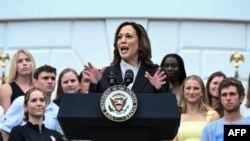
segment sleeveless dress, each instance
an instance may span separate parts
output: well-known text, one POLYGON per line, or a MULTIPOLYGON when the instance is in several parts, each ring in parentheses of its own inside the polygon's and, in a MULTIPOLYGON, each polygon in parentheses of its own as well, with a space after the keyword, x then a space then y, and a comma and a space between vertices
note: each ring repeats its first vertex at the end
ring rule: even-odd
POLYGON ((211 120, 212 116, 215 112, 214 110, 210 110, 207 112, 206 121, 183 121, 180 123, 180 127, 179 127, 177 135, 178 141, 200 141, 202 132, 204 127, 205 127, 205 125, 209 123, 211 120))
POLYGON ((17 84, 16 82, 11 82, 10 85, 12 90, 11 103, 18 97, 26 94, 22 91, 22 90, 17 84))
MULTIPOLYGON (((25 94, 21 89, 16 83, 17 82, 11 82, 10 85, 12 91, 11 102, 11 103, 18 97, 25 94)), ((1 105, 0 110, 0 120, 1 122, 4 115, 4 111, 1 105)), ((0 133, 0 141, 4 140, 2 138, 1 131, 0 133)))

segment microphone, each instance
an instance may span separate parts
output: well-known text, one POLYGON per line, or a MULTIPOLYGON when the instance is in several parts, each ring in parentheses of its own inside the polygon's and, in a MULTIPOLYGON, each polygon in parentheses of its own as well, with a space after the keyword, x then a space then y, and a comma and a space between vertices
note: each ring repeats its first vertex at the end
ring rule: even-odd
POLYGON ((134 76, 134 74, 132 70, 131 69, 127 69, 129 70, 126 70, 124 80, 123 85, 127 86, 126 87, 133 82, 134 76))
POLYGON ((111 86, 115 86, 113 85, 117 84, 117 74, 114 70, 110 70, 108 73, 107 78, 108 81, 111 86))

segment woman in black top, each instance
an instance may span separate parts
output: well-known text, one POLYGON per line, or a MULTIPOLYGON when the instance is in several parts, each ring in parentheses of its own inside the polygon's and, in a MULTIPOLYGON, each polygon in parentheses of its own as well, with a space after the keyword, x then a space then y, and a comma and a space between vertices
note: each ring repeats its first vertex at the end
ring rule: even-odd
POLYGON ((170 92, 176 95, 177 101, 179 101, 181 93, 181 86, 183 82, 186 77, 186 73, 184 63, 184 61, 180 55, 173 53, 171 53, 164 56, 161 62, 161 67, 165 68, 168 78, 170 82, 170 92))
POLYGON ((169 85, 167 80, 167 76, 164 70, 161 69, 158 65, 153 63, 151 59, 152 55, 151 54, 151 47, 150 40, 146 31, 142 25, 134 22, 124 22, 119 25, 115 33, 114 44, 113 58, 113 62, 108 67, 104 67, 99 70, 94 67, 90 62, 84 66, 84 73, 86 74, 86 78, 90 80, 90 84, 89 93, 103 93, 106 89, 110 87, 111 85, 107 78, 112 70, 117 76, 115 84, 118 85, 122 84, 124 80, 125 74, 128 69, 132 70, 134 75, 134 81, 127 86, 127 87, 131 89, 136 93, 165 93, 169 92, 169 85))
POLYGON ((40 89, 34 88, 30 88, 25 95, 24 106, 24 120, 28 122, 26 124, 22 126, 20 125, 13 128, 11 132, 9 137, 9 141, 63 141, 62 137, 59 132, 46 128, 43 123, 44 118, 44 113, 47 105, 46 101, 46 96, 40 89))
POLYGON ((36 64, 34 59, 32 55, 28 50, 22 49, 21 50, 17 50, 15 54, 12 57, 7 82, 3 84, 0 88, 0 103, 3 109, 5 114, 14 100, 18 97, 24 95, 26 91, 33 87, 33 85, 32 81, 34 72, 36 68, 36 64))

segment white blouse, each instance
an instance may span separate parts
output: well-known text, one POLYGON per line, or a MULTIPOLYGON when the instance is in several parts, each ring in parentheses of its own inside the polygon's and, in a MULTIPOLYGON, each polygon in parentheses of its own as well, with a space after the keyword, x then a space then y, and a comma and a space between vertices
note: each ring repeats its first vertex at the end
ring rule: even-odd
MULTIPOLYGON (((132 83, 127 86, 127 88, 131 89, 134 83, 136 77, 139 69, 134 67, 131 65, 127 63, 122 59, 120 63, 122 77, 124 81, 124 79, 126 70, 131 69, 132 70, 134 74, 134 78, 132 83)), ((139 66, 140 68, 140 64, 139 62, 139 66)))

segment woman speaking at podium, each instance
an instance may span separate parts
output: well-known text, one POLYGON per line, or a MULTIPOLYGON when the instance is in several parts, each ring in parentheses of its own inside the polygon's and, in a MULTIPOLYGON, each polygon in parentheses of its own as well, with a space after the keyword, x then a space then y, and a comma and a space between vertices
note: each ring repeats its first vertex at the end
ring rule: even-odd
POLYGON ((150 40, 146 31, 143 26, 137 23, 133 22, 122 22, 118 27, 115 33, 114 43, 113 60, 109 67, 104 67, 98 70, 90 62, 84 66, 84 72, 91 82, 89 92, 92 93, 102 93, 108 88, 113 85, 124 85, 131 89, 136 93, 165 93, 169 91, 169 85, 165 71, 157 65, 152 62, 151 57, 152 57, 150 40), (133 74, 133 81, 126 85, 124 82, 124 78, 127 70, 132 70, 133 74))

